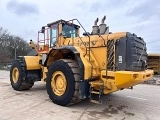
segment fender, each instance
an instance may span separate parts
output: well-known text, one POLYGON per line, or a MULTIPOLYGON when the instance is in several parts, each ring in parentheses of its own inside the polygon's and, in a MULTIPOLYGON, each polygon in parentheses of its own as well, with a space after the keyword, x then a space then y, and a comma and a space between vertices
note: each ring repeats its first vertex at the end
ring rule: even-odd
MULTIPOLYGON (((73 52, 77 61, 78 64, 80 68, 80 80, 82 80, 83 82, 84 78, 84 65, 80 57, 80 53, 74 48, 76 47, 70 46, 66 46, 64 47, 52 48, 47 56, 47 58, 44 64, 44 66, 47 66, 49 60, 52 55, 52 53, 57 52, 59 52, 59 50, 68 50, 73 52)), ((62 59, 64 58, 60 58, 58 59, 62 59)))
POLYGON ((41 57, 39 56, 24 56, 24 60, 26 65, 26 70, 37 70, 41 69, 41 64, 39 63, 41 59, 41 57))

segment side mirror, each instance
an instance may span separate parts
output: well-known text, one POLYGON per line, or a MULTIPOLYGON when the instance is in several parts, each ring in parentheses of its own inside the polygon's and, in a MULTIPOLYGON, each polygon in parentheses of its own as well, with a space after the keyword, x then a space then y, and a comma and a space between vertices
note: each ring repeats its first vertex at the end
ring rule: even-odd
POLYGON ((45 31, 45 27, 42 27, 41 32, 42 33, 46 32, 45 31))
POLYGON ((35 45, 33 41, 32 40, 31 38, 29 45, 32 49, 35 49, 35 45))

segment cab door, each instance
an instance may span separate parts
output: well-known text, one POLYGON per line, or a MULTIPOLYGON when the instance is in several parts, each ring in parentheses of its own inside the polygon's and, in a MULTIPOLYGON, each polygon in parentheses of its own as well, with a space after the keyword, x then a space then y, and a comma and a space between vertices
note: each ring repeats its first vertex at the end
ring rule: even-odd
POLYGON ((51 24, 50 31, 50 48, 55 47, 57 46, 58 40, 58 24, 53 24, 52 26, 51 24))

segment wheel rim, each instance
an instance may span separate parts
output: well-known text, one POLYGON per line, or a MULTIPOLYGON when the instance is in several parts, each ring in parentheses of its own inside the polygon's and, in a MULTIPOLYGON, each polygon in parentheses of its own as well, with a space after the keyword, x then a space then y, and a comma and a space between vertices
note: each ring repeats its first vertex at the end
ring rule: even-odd
POLYGON ((67 87, 67 83, 65 75, 60 71, 57 71, 52 74, 51 84, 53 92, 58 96, 62 96, 65 92, 67 87))
POLYGON ((12 75, 12 79, 14 83, 17 83, 19 78, 19 71, 17 67, 15 67, 14 69, 13 67, 12 75))

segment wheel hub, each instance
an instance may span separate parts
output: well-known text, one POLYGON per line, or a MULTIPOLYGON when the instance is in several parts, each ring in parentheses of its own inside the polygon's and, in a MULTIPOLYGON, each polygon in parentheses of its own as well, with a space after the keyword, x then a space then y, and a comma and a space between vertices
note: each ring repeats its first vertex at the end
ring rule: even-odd
POLYGON ((53 73, 52 76, 51 84, 52 88, 53 91, 56 95, 61 96, 65 93, 67 85, 66 78, 64 74, 60 71, 57 71, 53 73))
POLYGON ((17 67, 16 67, 14 68, 13 69, 12 74, 12 78, 14 83, 17 83, 19 78, 19 71, 17 67))

